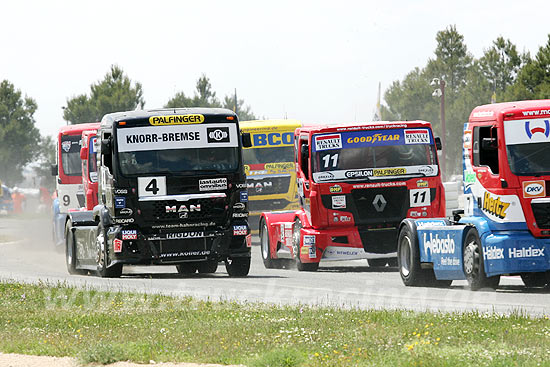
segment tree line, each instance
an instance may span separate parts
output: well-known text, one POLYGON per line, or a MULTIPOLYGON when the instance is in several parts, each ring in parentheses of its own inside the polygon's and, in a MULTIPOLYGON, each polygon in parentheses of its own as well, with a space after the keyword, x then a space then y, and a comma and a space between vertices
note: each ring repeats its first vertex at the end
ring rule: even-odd
POLYGON ((534 58, 527 52, 518 52, 517 47, 510 40, 499 37, 484 51, 482 56, 476 59, 469 52, 462 36, 454 24, 436 34, 437 45, 434 51, 434 57, 429 58, 424 68, 415 68, 406 75, 403 80, 394 81, 384 93, 385 105, 381 106, 382 120, 425 120, 433 123, 438 134, 442 135, 440 120, 440 99, 433 96, 435 86, 431 85, 434 78, 443 79, 445 83, 445 102, 447 175, 461 172, 461 153, 461 145, 463 125, 468 119, 470 113, 475 106, 497 102, 550 98, 550 33, 546 44, 540 47, 534 58))
MULTIPOLYGON (((50 174, 50 166, 55 163, 55 138, 41 135, 35 124, 34 114, 38 106, 33 98, 26 96, 7 80, 0 82, 0 180, 12 187, 23 180, 23 167, 32 161, 36 163, 35 170, 43 185, 51 189, 56 186, 50 174)), ((114 112, 141 109, 145 106, 142 83, 133 81, 126 75, 121 67, 113 64, 102 80, 91 84, 89 94, 82 94, 69 98, 63 112, 63 117, 69 124, 75 124, 100 121, 103 115, 114 112)), ((184 92, 178 92, 163 105, 167 108, 190 107, 216 107, 227 108, 237 112, 240 120, 252 120, 256 118, 250 107, 245 104, 244 100, 228 95, 221 102, 213 91, 209 78, 203 74, 196 82, 194 95, 187 97, 184 92)))

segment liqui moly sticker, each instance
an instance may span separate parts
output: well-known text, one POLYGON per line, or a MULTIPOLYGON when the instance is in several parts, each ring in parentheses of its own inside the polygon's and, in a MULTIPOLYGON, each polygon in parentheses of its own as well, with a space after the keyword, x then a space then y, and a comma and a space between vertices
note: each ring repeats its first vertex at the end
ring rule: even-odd
POLYGON ((342 149, 342 143, 341 134, 329 134, 323 135, 315 136, 315 150, 318 151, 334 149, 342 149))
POLYGON ((137 230, 122 230, 122 240, 137 240, 137 230))
POLYGON ((243 235, 246 236, 248 231, 247 230, 247 226, 245 225, 235 225, 237 226, 233 226, 233 235, 235 236, 239 236, 243 235))
POLYGON ((430 137, 429 130, 427 129, 404 129, 405 144, 429 144, 430 142, 430 137))
POLYGON ((123 242, 122 240, 117 238, 113 240, 113 249, 115 253, 119 253, 122 252, 122 246, 123 242))
POLYGON ((523 189, 523 197, 526 198, 535 198, 544 197, 546 196, 545 187, 545 181, 543 180, 538 180, 534 181, 526 181, 522 183, 523 189))

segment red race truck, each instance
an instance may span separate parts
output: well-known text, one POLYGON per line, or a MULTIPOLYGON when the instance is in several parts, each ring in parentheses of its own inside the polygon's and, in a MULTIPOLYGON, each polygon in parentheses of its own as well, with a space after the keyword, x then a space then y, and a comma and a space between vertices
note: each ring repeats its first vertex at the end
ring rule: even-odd
POLYGON ((296 211, 262 213, 260 220, 261 251, 264 263, 267 268, 279 267, 279 259, 294 258, 299 271, 316 271, 321 260, 341 260, 368 259, 370 266, 396 265, 398 226, 404 218, 427 218, 445 215, 445 196, 438 164, 437 150, 442 144, 433 135, 430 123, 422 121, 406 122, 382 122, 345 125, 313 126, 302 127, 295 130, 294 140, 298 190, 301 208, 296 211))

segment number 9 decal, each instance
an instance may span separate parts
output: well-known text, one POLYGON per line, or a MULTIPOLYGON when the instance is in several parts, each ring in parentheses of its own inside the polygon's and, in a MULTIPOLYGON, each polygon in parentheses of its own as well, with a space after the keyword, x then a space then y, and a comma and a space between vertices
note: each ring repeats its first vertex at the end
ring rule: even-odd
POLYGON ((65 206, 69 206, 70 204, 70 196, 68 195, 64 195, 62 199, 63 201, 63 205, 65 206))
POLYGON ((166 177, 138 177, 138 193, 139 197, 149 197, 162 196, 166 195, 166 177))

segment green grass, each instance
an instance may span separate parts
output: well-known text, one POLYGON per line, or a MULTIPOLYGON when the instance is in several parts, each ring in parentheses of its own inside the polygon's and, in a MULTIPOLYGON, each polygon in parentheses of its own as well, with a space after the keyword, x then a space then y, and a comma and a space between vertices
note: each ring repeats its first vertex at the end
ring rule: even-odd
POLYGON ((279 367, 310 366, 550 366, 550 321, 547 317, 531 318, 516 314, 510 316, 476 313, 421 313, 405 311, 363 310, 340 310, 316 307, 279 307, 263 304, 247 304, 200 301, 194 299, 130 293, 106 293, 72 288, 64 285, 29 285, 0 281, 0 352, 77 357, 83 363, 108 363, 123 360, 146 362, 153 360, 157 362, 180 361, 279 367))

